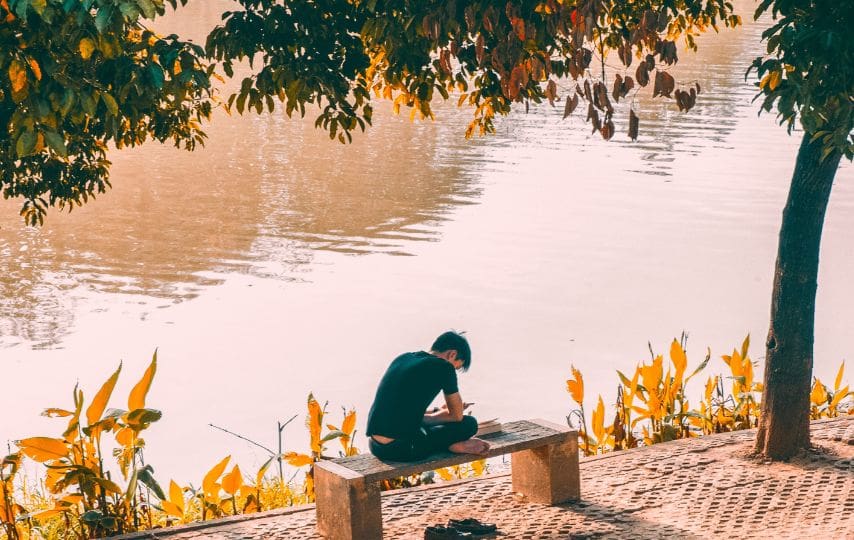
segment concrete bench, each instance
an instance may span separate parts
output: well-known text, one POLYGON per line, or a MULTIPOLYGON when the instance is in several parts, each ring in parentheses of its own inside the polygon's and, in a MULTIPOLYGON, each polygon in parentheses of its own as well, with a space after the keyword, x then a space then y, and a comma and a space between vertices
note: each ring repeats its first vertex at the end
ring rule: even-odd
MULTIPOLYGON (((318 532, 330 540, 378 540, 382 538, 382 520, 379 481, 474 461, 482 456, 444 452, 416 462, 384 462, 369 454, 318 462, 315 466, 316 511, 318 532)), ((503 424, 502 431, 482 436, 492 444, 487 458, 511 453, 512 491, 525 495, 530 502, 552 504, 578 499, 580 495, 578 433, 562 426, 541 420, 522 420, 503 424)))

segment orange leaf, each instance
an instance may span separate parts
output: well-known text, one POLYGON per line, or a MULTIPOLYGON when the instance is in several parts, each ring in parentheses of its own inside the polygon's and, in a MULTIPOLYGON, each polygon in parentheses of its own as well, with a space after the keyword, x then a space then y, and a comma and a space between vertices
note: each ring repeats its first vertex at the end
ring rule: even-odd
POLYGON ((69 449, 64 440, 45 437, 32 437, 15 442, 19 446, 24 454, 34 460, 42 463, 48 461, 62 458, 68 456, 69 449))
POLYGON ((183 519, 184 507, 184 502, 183 489, 172 480, 170 480, 169 497, 169 502, 178 509, 179 513, 175 516, 183 519))
POLYGON ((91 425, 99 421, 106 407, 113 390, 122 367, 121 362, 118 368, 102 386, 87 409, 86 413, 88 425, 91 425))
POLYGON ((282 456, 289 464, 296 467, 300 467, 312 464, 314 462, 313 457, 305 454, 301 454, 294 452, 288 452, 282 456))
POLYGON ((28 59, 28 63, 35 76, 37 80, 41 80, 42 74, 40 67, 38 63, 34 58, 28 59))
POLYGON ((342 425, 341 431, 348 435, 352 435, 354 429, 356 424, 356 414, 355 410, 350 410, 345 416, 342 425))
POLYGON ((13 60, 10 65, 8 71, 8 75, 10 80, 13 93, 21 92, 27 85, 27 74, 22 63, 17 60, 13 60))
POLYGON ((243 479, 238 465, 235 465, 230 473, 223 477, 222 482, 222 488, 230 495, 235 496, 243 484, 243 479))
POLYGON ((597 406, 592 415, 592 430, 599 444, 603 443, 605 433, 604 422, 604 404, 600 394, 597 406))
POLYGON ((157 351, 155 350, 152 360, 150 364, 144 373, 140 381, 135 385, 130 394, 128 400, 128 410, 131 411, 145 407, 145 400, 157 368, 157 351))
POLYGON ((676 370, 674 378, 681 383, 682 377, 687 366, 687 358, 685 353, 678 341, 674 339, 671 345, 670 356, 676 370))
POLYGON ((566 381, 567 385, 567 390, 571 395, 573 400, 580 405, 583 405, 584 391, 584 387, 583 378, 581 372, 573 366, 570 367, 574 378, 566 381))
POLYGON ((310 393, 308 400, 308 411, 307 426, 309 430, 311 448, 312 452, 320 454, 321 450, 321 433, 323 412, 321 406, 314 397, 310 393))
POLYGON ((202 485, 205 496, 214 497, 218 495, 219 487, 217 481, 222 474, 231 456, 226 456, 223 460, 216 465, 207 473, 203 479, 202 485))

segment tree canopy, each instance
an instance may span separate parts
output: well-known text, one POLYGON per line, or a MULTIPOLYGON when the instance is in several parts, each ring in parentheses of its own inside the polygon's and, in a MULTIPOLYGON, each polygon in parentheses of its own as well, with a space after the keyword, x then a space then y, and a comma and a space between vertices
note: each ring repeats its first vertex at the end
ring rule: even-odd
MULTIPOLYGON (((218 103, 211 84, 218 71, 231 78, 236 62, 248 62, 252 71, 224 104, 239 111, 273 112, 277 106, 289 114, 307 115, 307 107, 318 107, 316 125, 344 143, 372 122, 371 99, 393 99, 395 110, 409 108, 411 117, 433 118, 431 102, 437 96, 472 106, 474 114, 465 136, 494 132, 494 116, 509 114, 513 103, 559 102, 557 80, 570 77, 579 83, 563 100, 565 116, 578 110, 606 140, 615 134, 614 103, 652 83, 654 94, 674 99, 681 110, 693 108, 700 86, 678 84, 666 69, 678 61, 678 40, 695 49, 694 37, 706 30, 740 23, 725 0, 651 0, 634 4, 615 0, 472 1, 332 0, 240 0, 208 37, 205 50, 174 35, 158 37, 145 23, 187 0, 0 0, 0 157, 3 196, 24 198, 22 214, 28 223, 41 223, 48 206, 77 206, 109 186, 108 144, 132 146, 151 138, 191 149, 205 140, 201 125, 218 103), (618 62, 624 69, 606 69, 606 60, 618 62)), ((630 136, 637 137, 639 120, 631 108, 626 122, 630 136)))
MULTIPOLYGON (((41 223, 48 206, 73 207, 109 187, 108 143, 118 148, 140 144, 150 138, 191 149, 204 138, 200 123, 211 115, 210 78, 214 71, 202 62, 203 48, 182 41, 176 36, 157 37, 143 22, 164 13, 164 0, 0 0, 0 183, 5 198, 24 198, 21 214, 28 224, 41 223)), ((168 0, 174 8, 179 0, 168 0)))
POLYGON ((822 144, 822 157, 827 158, 832 152, 841 153, 850 161, 854 155, 854 40, 850 34, 854 25, 854 2, 838 2, 823 0, 763 0, 755 12, 755 18, 770 10, 775 23, 761 34, 767 42, 768 56, 756 58, 751 68, 759 77, 759 97, 763 97, 762 110, 771 111, 776 107, 781 123, 785 123, 790 133, 800 123, 803 131, 822 144))

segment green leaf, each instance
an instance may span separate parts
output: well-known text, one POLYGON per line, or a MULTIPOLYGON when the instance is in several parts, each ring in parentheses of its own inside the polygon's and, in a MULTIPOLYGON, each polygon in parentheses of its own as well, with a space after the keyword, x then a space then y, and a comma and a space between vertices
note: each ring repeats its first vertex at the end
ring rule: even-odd
POLYGON ((126 493, 126 497, 129 501, 133 496, 137 487, 138 475, 138 471, 135 467, 128 482, 126 493))
POLYGON ((118 116, 118 104, 111 94, 104 92, 101 96, 102 101, 103 101, 110 113, 114 116, 118 116))
POLYGON ((19 158, 32 154, 37 141, 37 136, 35 132, 28 129, 21 134, 17 140, 16 145, 16 151, 19 158))
POLYGON ((152 19, 156 16, 156 12, 155 7, 152 0, 136 0, 136 3, 147 19, 152 19))
POLYGON ((143 468, 138 470, 137 475, 138 481, 141 482, 153 491, 160 500, 165 500, 166 497, 158 482, 153 478, 153 468, 149 465, 147 465, 143 468))
POLYGON ((56 132, 51 130, 48 130, 43 132, 44 137, 47 144, 54 152, 63 157, 67 157, 67 149, 64 138, 56 132))
POLYGON ((105 29, 109 26, 112 16, 113 12, 113 6, 104 6, 99 9, 95 19, 95 25, 99 33, 104 33, 105 29))
POLYGON ((100 521, 103 517, 102 511, 94 510, 90 510, 81 515, 81 520, 86 523, 96 523, 100 521))
POLYGON ((153 85, 159 90, 163 88, 164 80, 164 75, 162 69, 158 65, 154 64, 149 64, 148 71, 152 79, 153 85))
POLYGON ((346 435, 346 434, 339 430, 329 432, 325 437, 321 438, 321 442, 327 442, 329 441, 346 435))
POLYGON ((138 431, 147 428, 152 423, 158 420, 162 417, 162 412, 158 410, 145 408, 132 410, 127 416, 127 424, 138 431))
POLYGON ((25 19, 26 17, 27 10, 30 4, 30 0, 13 0, 11 3, 11 7, 17 16, 22 19, 25 19))
POLYGON ((46 7, 46 0, 30 0, 30 4, 38 15, 42 15, 46 7))

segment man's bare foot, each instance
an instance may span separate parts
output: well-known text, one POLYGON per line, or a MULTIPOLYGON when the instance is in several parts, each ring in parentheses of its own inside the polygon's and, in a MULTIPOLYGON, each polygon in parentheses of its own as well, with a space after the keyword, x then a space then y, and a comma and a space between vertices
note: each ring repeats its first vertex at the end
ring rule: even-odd
POLYGON ((476 438, 472 438, 470 439, 455 443, 449 446, 449 451, 462 454, 475 454, 482 455, 487 453, 491 445, 486 441, 476 438))

